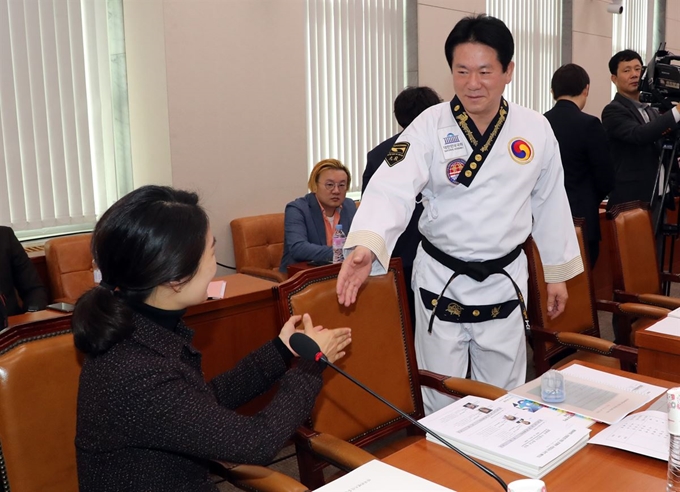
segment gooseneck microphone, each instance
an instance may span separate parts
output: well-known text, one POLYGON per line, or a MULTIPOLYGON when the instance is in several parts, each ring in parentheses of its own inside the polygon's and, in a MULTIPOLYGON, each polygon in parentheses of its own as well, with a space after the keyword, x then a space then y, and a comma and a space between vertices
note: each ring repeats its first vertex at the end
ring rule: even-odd
POLYGON ((452 450, 479 468, 495 480, 507 491, 507 484, 494 472, 465 453, 458 449, 436 433, 426 427, 406 413, 376 393, 334 364, 330 362, 317 343, 304 333, 296 332, 290 338, 290 345, 297 354, 304 359, 317 362, 321 362, 327 365, 382 402, 407 420, 421 430, 431 435, 452 450))

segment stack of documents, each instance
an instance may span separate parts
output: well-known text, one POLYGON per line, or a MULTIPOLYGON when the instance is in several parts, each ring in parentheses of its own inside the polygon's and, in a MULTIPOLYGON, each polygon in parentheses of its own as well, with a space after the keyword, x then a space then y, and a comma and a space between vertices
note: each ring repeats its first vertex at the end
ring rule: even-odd
MULTIPOLYGON (((576 425, 563 421, 563 416, 554 411, 532 412, 518 407, 508 402, 494 401, 468 396, 424 418, 420 422, 437 433, 454 446, 471 456, 502 467, 531 478, 540 478, 585 446, 590 433, 589 429, 582 424, 576 425)), ((439 443, 429 432, 426 439, 439 443)))

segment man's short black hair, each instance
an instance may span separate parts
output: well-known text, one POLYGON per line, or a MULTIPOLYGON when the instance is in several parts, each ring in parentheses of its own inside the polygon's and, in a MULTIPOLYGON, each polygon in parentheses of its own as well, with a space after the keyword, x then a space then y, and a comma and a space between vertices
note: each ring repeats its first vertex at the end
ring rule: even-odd
POLYGON ((569 63, 558 68, 553 75, 551 82, 551 87, 555 101, 562 96, 579 96, 590 82, 587 72, 580 65, 569 63))
POLYGON ((394 114, 400 126, 405 129, 419 114, 429 107, 442 102, 439 96, 433 89, 424 86, 422 87, 407 87, 397 96, 394 102, 394 114))
POLYGON ((618 67, 621 62, 626 62, 634 60, 638 60, 643 66, 644 64, 640 55, 634 50, 626 49, 619 52, 612 56, 608 64, 609 70, 612 75, 616 75, 618 67))
POLYGON ((479 14, 481 15, 465 17, 456 24, 450 33, 445 44, 445 55, 450 68, 452 68, 454 50, 459 44, 468 43, 480 43, 488 46, 494 49, 497 53, 498 59, 502 66, 503 72, 507 71, 508 65, 512 60, 514 53, 514 41, 511 33, 503 21, 494 17, 488 16, 484 14, 479 14))

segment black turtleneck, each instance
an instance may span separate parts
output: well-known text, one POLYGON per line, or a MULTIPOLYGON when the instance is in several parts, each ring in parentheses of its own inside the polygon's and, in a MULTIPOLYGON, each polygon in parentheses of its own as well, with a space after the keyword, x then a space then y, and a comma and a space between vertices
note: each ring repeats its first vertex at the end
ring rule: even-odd
POLYGON ((182 317, 185 313, 187 309, 173 310, 166 310, 154 307, 144 303, 133 302, 129 302, 129 305, 133 310, 157 324, 175 333, 182 317))

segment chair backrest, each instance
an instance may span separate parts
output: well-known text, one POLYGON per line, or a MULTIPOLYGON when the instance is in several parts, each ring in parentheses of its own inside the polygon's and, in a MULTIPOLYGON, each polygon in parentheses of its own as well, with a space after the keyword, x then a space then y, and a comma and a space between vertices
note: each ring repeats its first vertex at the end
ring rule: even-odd
POLYGON ((244 273, 244 268, 251 267, 261 268, 277 272, 282 259, 284 239, 284 213, 271 214, 240 218, 232 220, 230 224, 232 233, 236 266, 237 272, 244 273))
MULTIPOLYGON (((278 286, 278 308, 282 322, 294 314, 309 313, 315 325, 327 327, 352 327, 352 341, 345 357, 337 363, 342 369, 415 418, 424 416, 413 343, 412 332, 401 263, 400 259, 393 259, 386 275, 370 277, 359 291, 357 302, 348 309, 338 304, 336 292, 336 282, 340 265, 333 265, 304 270, 278 286)), ((410 424, 385 405, 334 371, 327 369, 324 373, 324 385, 311 415, 311 426, 313 430, 330 434, 361 446, 410 424)))
MULTIPOLYGON (((529 276, 529 302, 528 309, 530 321, 533 326, 552 332, 566 332, 581 333, 599 337, 599 327, 594 296, 594 291, 590 269, 586 267, 582 273, 567 281, 568 301, 564 312, 555 319, 549 319, 547 311, 547 288, 544 276, 544 272, 539 251, 533 239, 529 238, 524 247, 528 262, 529 276)), ((555 344, 534 339, 533 349, 536 371, 540 374, 546 371, 550 366, 549 359, 560 353, 565 348, 555 344)), ((584 240, 582 219, 574 219, 576 236, 579 244, 581 257, 585 265, 589 264, 584 240)))
POLYGON ((621 204, 614 207, 606 214, 611 224, 614 245, 613 272, 614 289, 637 294, 660 294, 660 278, 655 239, 650 212, 647 205, 638 201, 621 204))
POLYGON ((78 490, 75 447, 77 395, 81 365, 71 332, 67 331, 23 339, 0 351, 0 447, 0 489, 4 492, 70 492, 78 490))
POLYGON ((51 294, 54 300, 69 302, 74 302, 85 292, 95 286, 92 261, 93 260, 90 248, 92 234, 79 234, 81 235, 68 236, 50 239, 45 244, 45 258, 49 277, 51 294))

